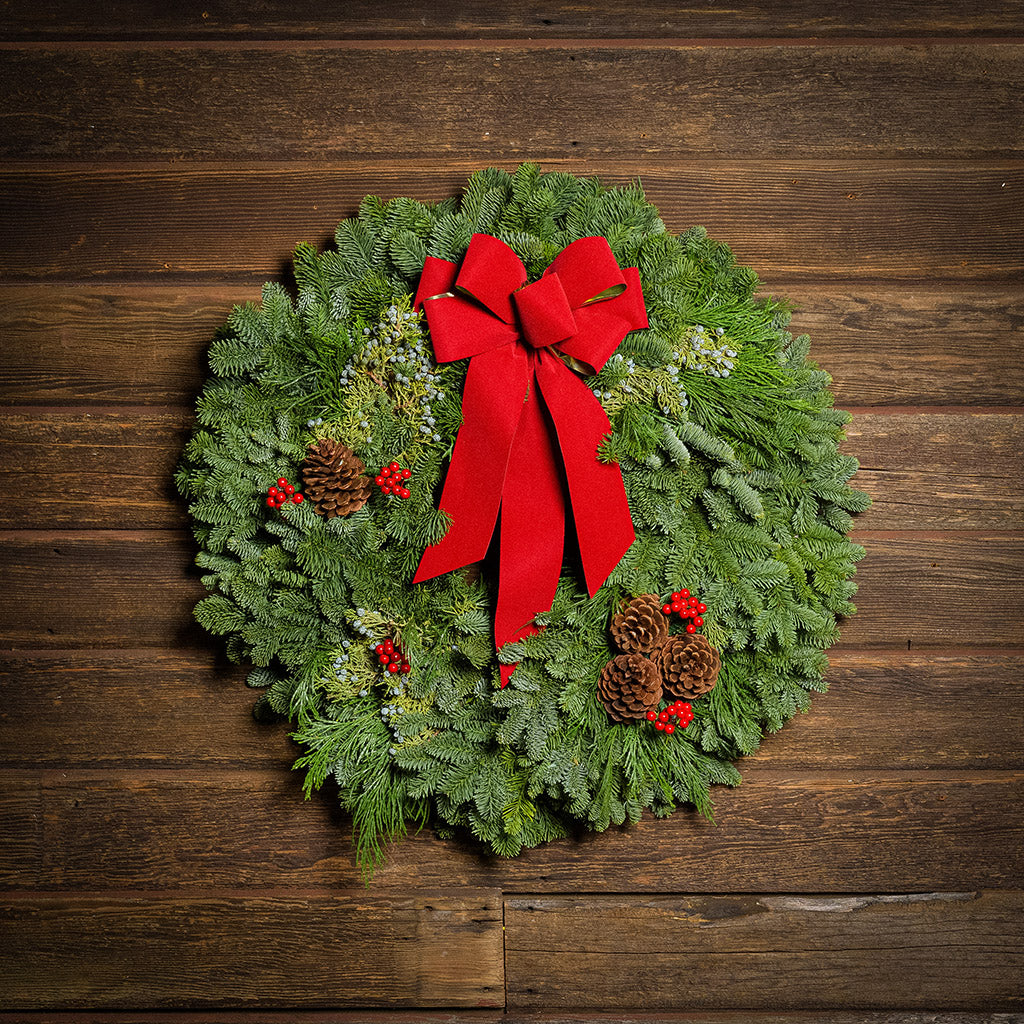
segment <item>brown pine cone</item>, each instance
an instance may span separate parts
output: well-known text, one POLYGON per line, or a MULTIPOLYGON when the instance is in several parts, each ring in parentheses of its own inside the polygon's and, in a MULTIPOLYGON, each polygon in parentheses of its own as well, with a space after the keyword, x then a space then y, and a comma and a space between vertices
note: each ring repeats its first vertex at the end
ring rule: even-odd
POLYGON ((668 621, 661 609, 660 599, 654 594, 643 594, 635 598, 613 617, 611 624, 611 635, 616 646, 625 653, 651 653, 661 646, 668 637, 668 621))
POLYGON ((700 634, 671 636, 661 649, 658 658, 665 692, 676 699, 693 700, 706 694, 715 686, 721 666, 720 653, 700 634))
POLYGON ((643 719, 648 711, 658 707, 662 693, 661 679, 656 664, 639 654, 622 654, 611 659, 602 670, 597 686, 598 695, 613 720, 621 722, 643 719))
POLYGON ((365 505, 371 494, 373 482, 366 472, 365 464, 345 444, 325 438, 309 446, 302 468, 302 473, 307 495, 314 504, 317 513, 327 518, 349 515, 365 505))

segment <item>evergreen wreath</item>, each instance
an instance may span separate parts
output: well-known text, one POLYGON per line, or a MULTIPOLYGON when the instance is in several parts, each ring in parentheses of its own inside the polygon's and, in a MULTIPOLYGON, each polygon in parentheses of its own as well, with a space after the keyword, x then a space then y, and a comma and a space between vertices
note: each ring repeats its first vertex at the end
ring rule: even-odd
POLYGON ((599 831, 686 804, 711 817, 710 784, 740 782, 734 762, 824 691, 825 652, 839 637, 837 618, 853 613, 855 563, 865 552, 845 536, 868 497, 848 485, 858 463, 837 451, 849 414, 834 409, 829 376, 808 360, 809 338, 791 336, 786 302, 754 298, 759 279, 699 227, 672 236, 638 184, 618 188, 525 164, 513 174, 491 168, 472 175, 461 198, 435 203, 370 197, 336 231, 336 252, 299 244, 294 257, 297 302, 280 283, 265 284, 261 303, 236 307, 210 349, 211 376, 197 402, 198 423, 175 478, 190 507, 207 596, 195 608, 200 624, 226 639, 229 657, 252 664, 248 685, 265 690, 254 706, 257 718, 286 716, 294 722, 307 796, 331 777, 354 824, 359 861, 368 871, 381 860, 387 841, 429 822, 443 835, 470 833, 502 857, 586 829, 599 831), (604 235, 621 267, 638 267, 650 327, 631 332, 600 371, 585 380, 612 422, 598 458, 620 466, 637 539, 592 599, 569 556, 541 632, 494 651, 494 555, 479 565, 410 585, 418 560, 449 528, 436 502, 459 427, 467 361, 436 364, 425 319, 412 300, 427 255, 460 261, 474 233, 488 233, 512 247, 533 281, 574 239, 604 235), (518 665, 507 688, 499 687, 499 662, 518 665), (659 663, 678 689, 656 690, 659 663), (685 678, 691 655, 703 659, 695 681, 685 678), (661 709, 653 695, 685 697, 661 709))

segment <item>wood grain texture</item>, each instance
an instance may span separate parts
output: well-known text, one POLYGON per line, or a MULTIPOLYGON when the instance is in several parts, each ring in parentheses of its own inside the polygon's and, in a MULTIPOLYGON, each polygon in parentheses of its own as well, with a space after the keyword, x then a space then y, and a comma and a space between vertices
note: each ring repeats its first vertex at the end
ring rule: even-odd
POLYGON ((844 37, 952 35, 970 37, 1024 33, 1024 17, 1018 4, 1005 0, 972 10, 953 0, 923 4, 906 0, 886 4, 884 11, 867 0, 826 8, 811 0, 787 0, 780 2, 707 3, 699 7, 684 7, 661 0, 639 6, 627 0, 605 0, 601 4, 518 0, 497 7, 482 0, 460 0, 457 6, 436 3, 356 0, 339 5, 264 0, 258 6, 227 0, 214 4, 181 3, 170 6, 151 0, 122 0, 104 6, 102 14, 83 0, 40 5, 23 0, 7 0, 0 40, 307 39, 313 40, 517 38, 543 39, 640 38, 844 37))
MULTIPOLYGON (((173 283, 279 279, 298 241, 329 244, 338 221, 355 214, 364 195, 408 195, 429 203, 459 194, 470 172, 491 163, 513 170, 519 161, 542 156, 530 150, 511 158, 440 160, 426 171, 414 162, 394 158, 364 167, 359 164, 254 167, 102 168, 95 165, 0 170, 0 227, 8 243, 0 249, 0 274, 6 279, 168 279, 173 283)), ((1011 281, 1017 295, 1024 266, 1024 225, 1017 214, 1024 199, 1024 168, 1018 163, 830 161, 660 161, 637 157, 636 161, 546 160, 543 168, 597 176, 611 186, 639 178, 671 232, 699 223, 777 287, 794 278, 816 277, 919 282, 922 278, 956 280, 958 295, 967 282, 985 279, 1011 281)))
MULTIPOLYGON (((833 390, 838 407, 933 405, 1007 406, 1019 403, 1024 390, 1024 289, 1015 284, 960 283, 954 287, 919 283, 904 286, 874 281, 826 283, 794 280, 776 287, 765 281, 763 292, 786 296, 796 305, 791 330, 813 337, 812 357, 833 375, 833 390)), ((32 284, 0 286, 0 330, 6 342, 0 349, 0 404, 61 404, 191 405, 204 380, 207 347, 235 304, 258 300, 260 290, 249 281, 219 285, 103 284, 62 285, 32 284)))
MULTIPOLYGON (((484 856, 468 837, 442 841, 426 830, 395 843, 373 880, 373 893, 465 886, 499 888, 507 892, 760 892, 770 887, 791 892, 913 892, 925 888, 1015 888, 1024 870, 1024 773, 992 771, 797 771, 743 764, 745 781, 738 789, 714 788, 716 825, 685 809, 666 819, 643 818, 637 826, 553 842, 508 861, 484 856)), ((42 820, 15 848, 4 849, 2 877, 9 887, 67 890, 145 888, 186 891, 216 887, 296 887, 332 890, 362 885, 349 826, 330 791, 303 803, 299 774, 283 770, 103 770, 1 771, 4 789, 22 800, 2 834, 21 828, 36 805, 42 820)))
POLYGON ((473 156, 500 159, 642 155, 747 158, 1014 158, 1024 153, 1024 135, 1006 126, 1024 124, 1024 100, 1017 86, 1024 73, 1024 47, 1011 44, 903 46, 765 46, 756 49, 689 46, 649 48, 519 47, 420 50, 299 47, 139 48, 12 49, 0 66, 0 90, 8 97, 0 153, 2 160, 279 159, 314 161, 356 157, 379 161, 399 153, 426 163, 473 156))
MULTIPOLYGON (((775 1012, 737 1010, 693 1012, 683 1011, 589 1011, 585 1012, 473 1010, 453 1011, 423 1010, 408 1011, 394 1010, 227 1010, 203 1009, 203 1024, 1024 1024, 1024 1013, 906 1011, 807 1011, 775 1012)), ((36 1011, 32 1013, 31 1024, 138 1024, 138 1014, 127 1011, 36 1011)), ((196 1018, 191 1010, 146 1010, 145 1024, 194 1024, 196 1018)), ((0 1012, 0 1024, 26 1024, 25 1015, 0 1012)))
MULTIPOLYGON (((213 642, 195 649, 29 651, 0 653, 1 728, 0 765, 17 768, 238 767, 284 769, 299 756, 286 724, 259 724, 249 714, 257 692, 243 686, 246 669, 228 664, 212 652, 213 642)), ((831 655, 829 694, 815 697, 810 713, 798 715, 781 732, 766 739, 760 751, 741 762, 745 769, 755 766, 774 769, 1024 769, 1018 724, 1010 710, 1018 705, 1024 691, 1024 655, 999 653, 907 653, 839 651, 831 655), (864 728, 865 708, 884 708, 884 727, 864 728), (949 713, 968 697, 970 714, 949 713)))
POLYGON ((601 1005, 695 1008, 742 1007, 751 1009, 885 1007, 1012 1009, 1021 1005, 1019 979, 1024 963, 1019 917, 1024 905, 1024 893, 967 893, 840 897, 740 896, 588 897, 523 898, 506 900, 509 1006, 584 1006, 595 1002, 591 979, 602 976, 601 1005), (954 975, 959 979, 954 989, 947 980, 954 975))
POLYGON ((43 1007, 258 1007, 267 1005, 364 1007, 499 1006, 503 1003, 502 921, 501 899, 492 892, 431 893, 421 891, 406 898, 365 894, 240 893, 194 896, 157 893, 126 895, 87 894, 8 897, 0 903, 0 921, 9 941, 0 944, 0 960, 7 1009, 43 1007))
MULTIPOLYGON (((172 648, 197 642, 202 633, 191 621, 191 607, 205 594, 193 569, 194 547, 182 533, 110 531, 71 533, 9 531, 0 536, 0 569, 6 584, 7 605, 2 640, 11 649, 151 647, 172 648)), ((1024 555, 1024 537, 1017 533, 948 533, 930 534, 855 534, 853 538, 867 545, 868 555, 857 567, 859 613, 843 625, 842 647, 896 650, 957 645, 976 648, 999 645, 1024 646, 1024 590, 1019 573, 1024 555)))
MULTIPOLYGON (((0 529, 100 528, 162 529, 187 526, 186 507, 171 479, 194 422, 188 409, 92 408, 58 409, 31 407, 9 408, 0 419, 0 443, 4 447, 6 472, 20 479, 46 474, 47 486, 36 491, 30 503, 17 488, 0 490, 0 529)), ((859 459, 862 468, 852 483, 872 496, 873 507, 856 518, 858 530, 917 530, 937 528, 1000 530, 1024 529, 1024 413, 958 411, 937 413, 886 414, 858 413, 849 426, 844 450, 859 459)), ((267 479, 268 486, 285 467, 281 464, 267 479)), ((254 493, 254 503, 262 505, 262 494, 254 493)))

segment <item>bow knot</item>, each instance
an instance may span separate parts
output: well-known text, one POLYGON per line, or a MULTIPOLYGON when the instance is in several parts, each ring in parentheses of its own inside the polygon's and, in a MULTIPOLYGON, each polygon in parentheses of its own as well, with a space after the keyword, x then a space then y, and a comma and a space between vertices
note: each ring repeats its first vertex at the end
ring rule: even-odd
POLYGON ((575 316, 557 273, 551 273, 530 284, 524 285, 512 294, 522 335, 529 344, 535 348, 550 347, 568 339, 578 331, 575 316))
MULTIPOLYGON (((463 397, 463 420, 439 503, 452 519, 448 534, 424 552, 413 583, 428 579, 484 558, 500 514, 500 573, 494 637, 497 647, 537 632, 532 619, 552 606, 561 568, 568 496, 589 594, 594 595, 635 538, 620 469, 597 461, 597 448, 610 430, 608 418, 590 390, 566 365, 566 360, 597 373, 629 331, 648 326, 637 269, 619 267, 605 238, 581 238, 562 250, 537 282, 528 283, 525 268, 513 251, 496 237, 474 234, 461 264, 427 256, 414 304, 425 311, 438 363, 470 357, 463 397), (481 486, 479 466, 489 466, 486 485, 481 486)), ((504 687, 514 666, 500 667, 504 687)))

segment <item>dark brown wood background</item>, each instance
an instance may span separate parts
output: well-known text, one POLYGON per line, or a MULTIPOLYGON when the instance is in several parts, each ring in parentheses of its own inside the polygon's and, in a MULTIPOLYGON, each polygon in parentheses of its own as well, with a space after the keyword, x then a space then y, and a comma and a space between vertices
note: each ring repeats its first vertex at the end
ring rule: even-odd
POLYGON ((1013 3, 746 0, 689 4, 517 0, 499 14, 491 2, 113 2, 6 0, 0 7, 0 368, 4 483, 0 491, 3 609, 0 787, 0 1021, 582 1021, 821 1024, 1021 1021, 1024 966, 1021 730, 1024 596, 1024 403, 1024 5, 1013 3), (530 160, 619 183, 639 174, 672 231, 700 222, 761 273, 765 292, 789 295, 852 420, 847 445, 876 504, 858 521, 860 607, 834 654, 830 692, 744 763, 744 786, 718 794, 716 828, 688 813, 497 862, 424 833, 398 845, 370 888, 361 887, 344 821, 327 794, 303 803, 285 727, 255 725, 242 678, 189 620, 200 591, 185 516, 168 479, 190 425, 207 343, 233 303, 256 298, 264 279, 284 279, 295 242, 324 244, 365 193, 439 199, 456 191, 473 168, 530 160))

